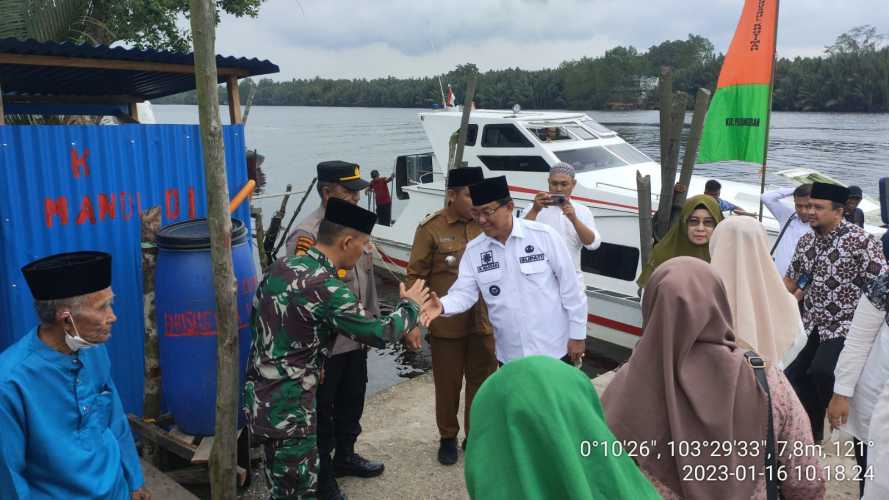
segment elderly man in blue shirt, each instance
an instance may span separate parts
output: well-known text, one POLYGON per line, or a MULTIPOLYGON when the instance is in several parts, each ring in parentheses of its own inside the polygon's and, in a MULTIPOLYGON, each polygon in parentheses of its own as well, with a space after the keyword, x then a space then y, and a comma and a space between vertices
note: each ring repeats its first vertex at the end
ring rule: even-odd
POLYGON ((111 255, 99 252, 78 252, 51 256, 28 264, 22 270, 33 296, 40 324, 0 355, 0 496, 4 499, 151 499, 145 487, 139 459, 119 395, 111 378, 110 361, 104 343, 110 338, 111 328, 116 319, 112 308, 111 255))

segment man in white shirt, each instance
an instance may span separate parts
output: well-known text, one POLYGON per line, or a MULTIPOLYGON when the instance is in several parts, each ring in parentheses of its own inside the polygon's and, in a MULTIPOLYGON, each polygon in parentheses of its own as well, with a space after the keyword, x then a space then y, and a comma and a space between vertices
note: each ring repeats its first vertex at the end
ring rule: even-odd
POLYGON ((460 262, 458 278, 441 300, 434 293, 423 307, 421 322, 426 325, 440 315, 448 316, 466 311, 475 304, 480 292, 488 307, 490 320, 494 328, 496 357, 501 364, 530 355, 545 355, 576 364, 583 356, 585 351, 587 303, 585 294, 581 291, 571 256, 565 243, 556 231, 547 225, 514 217, 514 207, 505 177, 488 178, 469 188, 473 203, 472 214, 484 233, 469 242, 460 262))
POLYGON ((523 210, 520 216, 527 220, 538 221, 555 229, 565 242, 574 260, 574 264, 579 278, 582 291, 584 288, 583 275, 581 267, 581 249, 596 250, 601 244, 601 237, 596 228, 593 215, 588 207, 574 201, 570 197, 576 185, 575 170, 572 165, 561 162, 551 166, 548 182, 549 191, 538 193, 530 207, 523 210))
POLYGON ((795 252, 799 239, 804 235, 812 231, 806 210, 810 199, 812 184, 805 184, 792 188, 784 188, 764 193, 761 198, 762 202, 771 212, 779 223, 779 236, 772 250, 772 254, 778 271, 781 276, 785 275, 795 252), (793 194, 794 205, 793 209, 781 200, 793 194))

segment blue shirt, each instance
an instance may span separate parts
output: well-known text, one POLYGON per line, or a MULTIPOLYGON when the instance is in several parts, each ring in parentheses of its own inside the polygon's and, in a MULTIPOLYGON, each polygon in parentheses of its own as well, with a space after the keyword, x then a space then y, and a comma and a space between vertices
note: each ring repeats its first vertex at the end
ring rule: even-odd
POLYGON ((720 198, 717 199, 720 208, 720 212, 733 211, 738 208, 737 206, 731 203, 720 198))
POLYGON ((68 355, 52 350, 39 339, 36 327, 0 355, 0 496, 4 499, 79 499, 83 498, 128 499, 144 482, 138 457, 127 419, 110 373, 110 361, 104 344, 68 355))

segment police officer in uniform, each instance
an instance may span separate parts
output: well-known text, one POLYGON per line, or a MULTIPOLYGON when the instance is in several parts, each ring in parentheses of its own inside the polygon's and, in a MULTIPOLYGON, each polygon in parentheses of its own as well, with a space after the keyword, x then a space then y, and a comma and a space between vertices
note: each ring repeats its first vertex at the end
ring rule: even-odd
MULTIPOLYGON (((317 393, 318 429, 318 447, 320 455, 319 492, 322 497, 337 498, 338 492, 335 476, 375 477, 383 473, 384 463, 367 460, 354 451, 354 445, 361 431, 360 420, 363 413, 367 379, 367 352, 362 345, 345 335, 337 335, 329 358, 326 362, 321 383, 317 393), (335 449, 335 459, 330 458, 335 449)), ((317 164, 317 188, 322 204, 306 217, 288 237, 288 255, 304 255, 316 242, 319 226, 324 216, 329 200, 336 198, 357 205, 362 191, 369 186, 369 182, 361 178, 359 165, 342 161, 328 161, 317 164)), ((351 271, 340 270, 340 277, 357 297, 369 317, 379 317, 380 313, 373 269, 373 255, 366 249, 351 271)))
MULTIPOLYGON (((323 455, 319 457, 315 441, 323 436, 316 428, 316 394, 324 363, 336 358, 327 356, 334 337, 347 337, 378 347, 404 336, 409 346, 418 346, 420 338, 415 327, 420 306, 427 298, 423 280, 418 280, 410 290, 401 285, 401 300, 390 315, 377 318, 369 317, 357 297, 338 276, 338 269, 350 269, 361 259, 376 217, 373 213, 340 199, 330 199, 317 234, 317 244, 301 255, 280 259, 272 264, 257 291, 252 318, 252 340, 245 387, 245 398, 251 430, 264 444, 266 477, 271 499, 316 498, 343 498, 331 476, 328 485, 321 483, 323 455)), ((329 462, 326 471, 331 472, 329 462)))
POLYGON ((573 259, 564 241, 555 230, 544 224, 514 217, 514 205, 504 176, 487 179, 469 187, 473 204, 472 213, 484 233, 468 243, 460 262, 457 279, 440 301, 434 291, 423 307, 421 323, 425 326, 440 315, 449 316, 465 312, 477 302, 480 292, 488 308, 490 320, 494 329, 496 358, 501 363, 532 355, 544 355, 575 363, 583 357, 586 337, 587 299, 579 285, 573 259))
MULTIPOLYGON (((458 415, 461 389, 464 376, 466 380, 464 415, 464 434, 469 436, 469 418, 472 401, 477 390, 487 377, 497 369, 497 363, 494 353, 494 341, 484 302, 480 301, 465 313, 446 318, 440 318, 430 324, 430 340, 435 392, 436 421, 440 432, 439 462, 446 466, 457 462, 457 439, 459 431, 458 415)), ((407 284, 423 278, 433 292, 444 295, 457 278, 458 265, 468 242, 481 234, 481 228, 471 218, 472 203, 468 186, 483 181, 482 169, 477 166, 450 170, 447 181, 447 207, 426 217, 416 230, 407 271, 407 284)))

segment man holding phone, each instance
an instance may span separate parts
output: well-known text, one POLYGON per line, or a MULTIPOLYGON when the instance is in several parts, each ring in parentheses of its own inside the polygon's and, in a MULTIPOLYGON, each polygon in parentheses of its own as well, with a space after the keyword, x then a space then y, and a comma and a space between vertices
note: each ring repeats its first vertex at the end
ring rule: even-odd
POLYGON ((594 218, 590 209, 584 205, 573 201, 570 197, 576 185, 575 170, 572 165, 561 162, 551 166, 548 182, 548 192, 538 192, 531 207, 523 210, 520 217, 529 220, 535 220, 551 227, 559 233, 571 253, 582 289, 585 289, 581 267, 581 249, 596 250, 601 244, 601 237, 596 228, 594 218))

